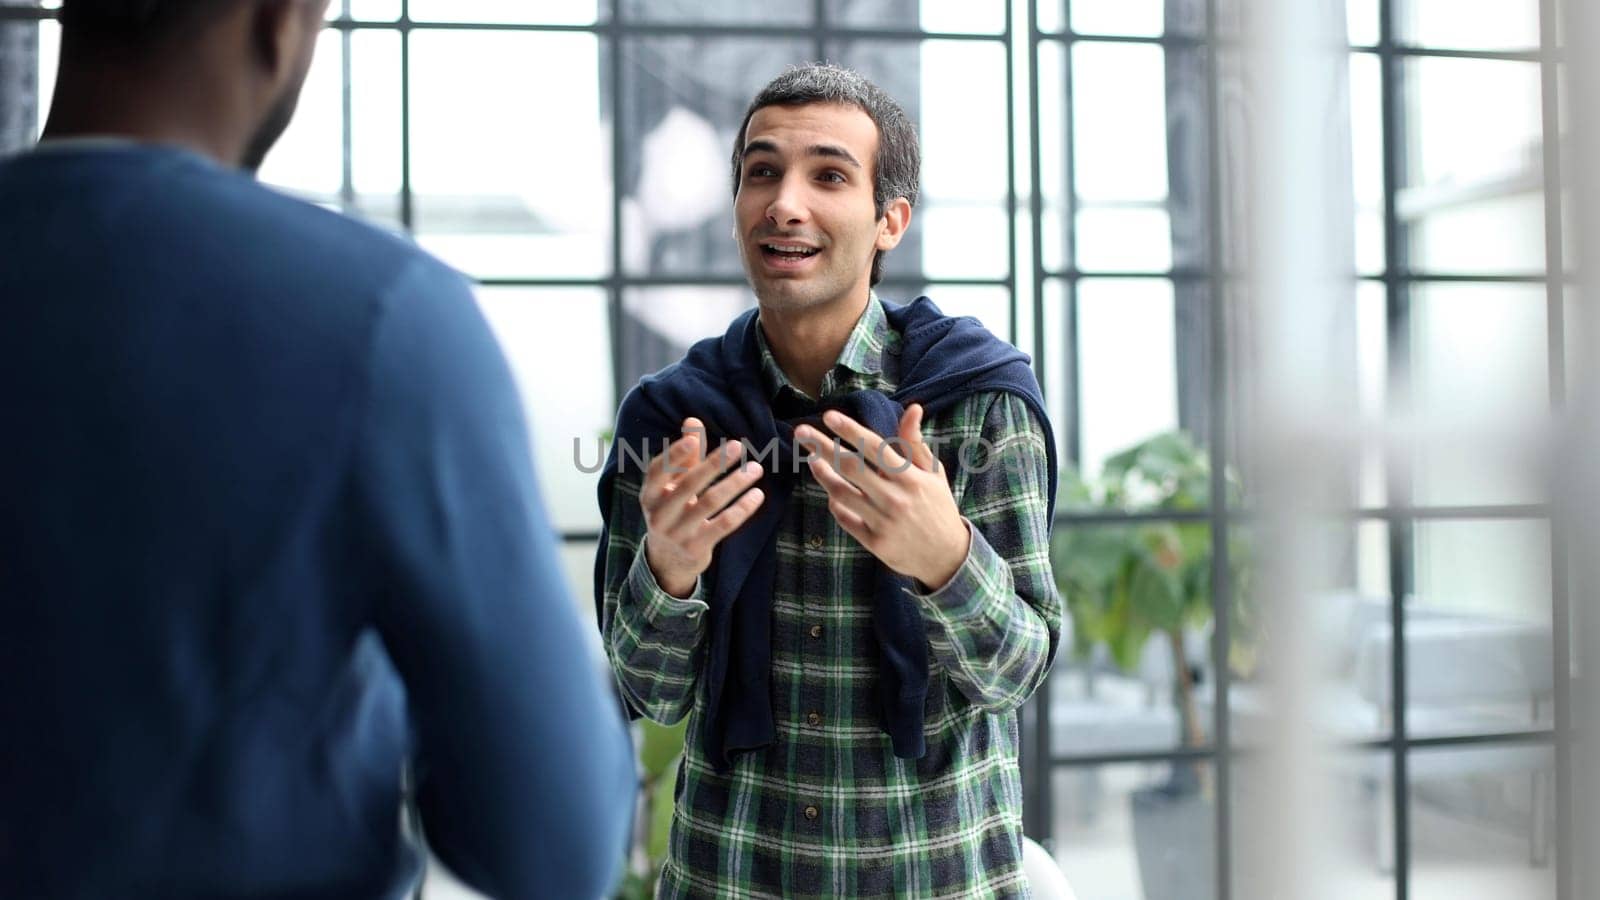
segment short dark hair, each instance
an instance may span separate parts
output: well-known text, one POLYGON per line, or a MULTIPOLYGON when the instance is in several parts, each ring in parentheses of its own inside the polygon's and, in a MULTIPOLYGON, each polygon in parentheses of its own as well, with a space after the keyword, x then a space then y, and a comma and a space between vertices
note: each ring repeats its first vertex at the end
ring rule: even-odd
MULTIPOLYGON (((879 139, 873 167, 875 212, 881 218, 892 199, 903 197, 914 207, 918 199, 920 172, 920 149, 916 127, 899 104, 879 87, 854 70, 828 63, 813 63, 791 67, 765 85, 751 103, 735 137, 732 158, 733 193, 737 195, 742 175, 742 158, 747 129, 754 114, 764 107, 777 105, 790 106, 817 103, 842 104, 860 109, 875 123, 879 139)), ((873 259, 869 284, 875 285, 881 280, 884 251, 878 251, 873 259)))
POLYGON ((64 33, 88 36, 99 42, 139 46, 180 34, 185 30, 206 22, 230 8, 237 0, 63 0, 59 20, 64 33))

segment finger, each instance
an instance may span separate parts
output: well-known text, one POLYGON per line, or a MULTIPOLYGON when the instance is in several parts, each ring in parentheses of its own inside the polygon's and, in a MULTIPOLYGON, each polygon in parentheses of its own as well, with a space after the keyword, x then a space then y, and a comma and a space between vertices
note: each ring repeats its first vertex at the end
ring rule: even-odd
POLYGON ((813 454, 809 460, 813 476, 828 494, 830 499, 837 498, 849 501, 853 505, 863 509, 871 508, 871 499, 821 454, 813 454))
POLYGON ((828 506, 830 512, 843 530, 849 534, 866 548, 873 539, 873 532, 865 518, 842 501, 830 498, 828 506))
POLYGON ((654 456, 646 470, 646 482, 663 477, 673 480, 685 473, 693 464, 703 458, 705 433, 704 427, 697 418, 684 419, 682 436, 668 444, 662 453, 654 456))
POLYGON ((764 472, 762 465, 750 460, 725 478, 701 493, 692 506, 694 516, 704 520, 717 514, 739 495, 758 481, 764 472))
POLYGON ((831 410, 824 414, 824 421, 841 439, 862 455, 876 470, 894 473, 904 472, 911 465, 902 454, 889 442, 872 430, 836 410, 831 410))
POLYGON ((729 443, 712 452, 701 462, 692 467, 672 485, 666 499, 661 508, 662 513, 673 525, 709 515, 709 508, 701 498, 702 493, 725 471, 736 465, 743 455, 744 447, 739 443, 729 443))
POLYGON ((702 534, 714 546, 747 522, 759 508, 764 500, 764 492, 759 488, 751 488, 716 516, 706 522, 702 534))
MULTIPOLYGON (((829 441, 822 451, 810 454, 808 460, 815 464, 820 463, 826 466, 826 472, 841 480, 853 492, 866 496, 874 507, 884 508, 890 494, 895 488, 884 476, 839 441, 829 441)), ((813 464, 812 473, 821 480, 822 476, 817 476, 817 468, 813 464)))
POLYGON ((909 450, 912 461, 918 467, 926 471, 934 471, 932 450, 923 439, 921 429, 924 413, 921 403, 913 403, 906 410, 900 421, 899 436, 909 450))
POLYGON ((648 478, 641 492, 641 503, 648 512, 679 508, 692 501, 698 493, 737 457, 715 452, 701 460, 698 448, 699 438, 690 436, 682 439, 661 456, 677 456, 676 461, 667 463, 648 478))

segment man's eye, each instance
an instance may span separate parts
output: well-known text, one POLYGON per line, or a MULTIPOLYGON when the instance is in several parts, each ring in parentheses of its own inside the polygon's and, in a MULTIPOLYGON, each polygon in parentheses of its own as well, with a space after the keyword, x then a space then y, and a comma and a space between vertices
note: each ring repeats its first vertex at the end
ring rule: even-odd
POLYGON ((832 183, 839 184, 845 183, 846 179, 841 173, 830 171, 822 174, 822 180, 832 183))
POLYGON ((751 178, 762 177, 768 177, 774 174, 772 167, 764 165, 754 165, 747 168, 746 175, 751 178))

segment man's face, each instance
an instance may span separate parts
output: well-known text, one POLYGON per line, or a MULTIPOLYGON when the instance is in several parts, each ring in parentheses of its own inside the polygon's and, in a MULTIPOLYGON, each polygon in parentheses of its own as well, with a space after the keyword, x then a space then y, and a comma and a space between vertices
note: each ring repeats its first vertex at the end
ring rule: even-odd
POLYGON ((886 238, 887 228, 874 209, 873 168, 878 142, 877 128, 866 112, 849 105, 815 103, 795 106, 768 106, 755 111, 746 130, 740 182, 735 198, 736 237, 749 279, 763 306, 791 310, 815 307, 867 290, 873 254, 898 242, 898 234, 886 238))

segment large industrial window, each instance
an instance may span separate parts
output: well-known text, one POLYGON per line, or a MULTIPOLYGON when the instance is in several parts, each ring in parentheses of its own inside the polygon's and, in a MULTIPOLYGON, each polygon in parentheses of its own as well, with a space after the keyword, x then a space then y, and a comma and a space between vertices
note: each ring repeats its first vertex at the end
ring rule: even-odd
MULTIPOLYGON (((972 315, 1034 356, 1069 470, 1058 506, 1056 565, 1073 612, 1070 643, 1025 719, 1027 831, 1048 845, 1084 896, 1120 900, 1237 896, 1235 853, 1254 827, 1235 814, 1250 789, 1261 709, 1258 629, 1248 472, 1249 324, 1229 298, 1242 257, 1251 102, 1232 55, 1239 29, 1237 0, 806 0, 786 5, 704 0, 336 0, 296 121, 260 173, 272 185, 410 236, 478 281, 478 300, 508 351, 535 424, 535 461, 566 542, 572 583, 585 596, 598 524, 592 469, 622 392, 752 303, 731 237, 729 147, 749 97, 786 64, 824 58, 859 68, 901 101, 922 129, 925 198, 879 292, 895 300, 928 293, 945 311, 972 315)), ((1566 365, 1556 37, 1553 0, 1350 0, 1325 6, 1348 24, 1348 91, 1328 99, 1328 139, 1347 149, 1354 342, 1346 351, 1372 431, 1345 527, 1344 582, 1309 610, 1334 646, 1336 699, 1315 715, 1343 749, 1335 763, 1349 803, 1343 897, 1567 898, 1563 743, 1568 663, 1563 547, 1518 428, 1562 400, 1566 365)), ((59 37, 51 4, 0 0, 0 141, 24 145, 46 115, 59 37)))

